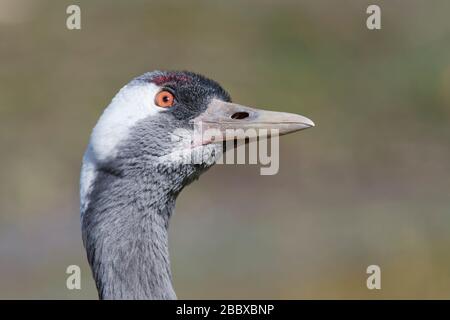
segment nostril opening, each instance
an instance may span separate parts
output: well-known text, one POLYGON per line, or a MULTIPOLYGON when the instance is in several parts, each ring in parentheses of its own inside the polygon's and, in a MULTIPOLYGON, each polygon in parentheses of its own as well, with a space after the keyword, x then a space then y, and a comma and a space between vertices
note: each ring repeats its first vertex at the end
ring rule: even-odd
POLYGON ((232 115, 231 116, 232 119, 238 119, 238 120, 247 118, 248 116, 249 118, 249 113, 245 112, 237 112, 232 115))

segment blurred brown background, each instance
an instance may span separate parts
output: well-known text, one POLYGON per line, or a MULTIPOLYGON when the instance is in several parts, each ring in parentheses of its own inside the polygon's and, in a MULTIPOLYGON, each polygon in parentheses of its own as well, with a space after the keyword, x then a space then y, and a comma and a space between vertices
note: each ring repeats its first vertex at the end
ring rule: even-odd
POLYGON ((175 289, 181 298, 450 298, 450 11, 449 0, 358 1, 279 1, 46 1, 0 0, 0 298, 97 298, 81 242, 78 205, 78 182, 81 159, 91 130, 101 112, 121 86, 139 74, 156 69, 185 69, 202 73, 220 82, 239 103, 301 113, 316 121, 317 128, 281 138, 280 172, 274 176, 260 176, 258 165, 216 166, 181 194, 171 226, 171 255, 175 289), (65 288, 66 268, 70 263, 82 266, 82 291, 70 291, 65 288), (382 8, 382 31, 366 30, 366 7, 374 2, 382 8), (366 289, 366 266, 379 264, 382 271, 382 291, 366 289), (81 5, 82 30, 66 30, 66 7, 71 4, 81 5))

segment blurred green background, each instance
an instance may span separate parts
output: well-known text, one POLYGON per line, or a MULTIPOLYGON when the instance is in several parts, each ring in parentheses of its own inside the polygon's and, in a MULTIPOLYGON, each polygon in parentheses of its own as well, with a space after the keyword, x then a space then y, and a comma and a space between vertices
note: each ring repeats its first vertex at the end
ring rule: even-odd
POLYGON ((215 166, 180 195, 170 229, 171 255, 175 289, 180 298, 450 298, 450 18, 450 2, 446 0, 360 1, 310 0, 246 1, 48 1, 0 0, 0 298, 97 298, 80 237, 78 183, 81 158, 96 120, 118 89, 135 76, 156 69, 185 69, 205 74, 223 84, 236 102, 304 114, 316 122, 316 128, 281 138, 280 172, 274 176, 260 176, 258 165, 215 166), (67 291, 65 268, 73 263, 82 266, 82 291, 67 291), (382 30, 370 31, 365 27, 367 5, 378 4, 382 10, 382 30), (372 263, 382 267, 382 290, 366 289, 366 267, 372 263), (71 4, 81 5, 82 30, 66 30, 66 7, 71 4))

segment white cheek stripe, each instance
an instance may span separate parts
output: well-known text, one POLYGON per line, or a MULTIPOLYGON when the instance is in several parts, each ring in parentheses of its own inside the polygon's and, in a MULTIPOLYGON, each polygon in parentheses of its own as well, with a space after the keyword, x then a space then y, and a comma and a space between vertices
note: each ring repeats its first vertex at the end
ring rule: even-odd
POLYGON ((152 83, 145 83, 141 84, 133 84, 124 86, 116 95, 100 117, 92 132, 89 144, 83 159, 80 181, 80 201, 82 215, 87 207, 89 194, 91 191, 96 175, 97 167, 97 163, 107 160, 116 156, 118 144, 122 141, 127 138, 130 130, 138 121, 163 111, 165 110, 159 107, 154 104, 155 95, 159 92, 160 88, 152 83))
POLYGON ((124 140, 127 136, 129 131, 138 121, 162 111, 163 110, 154 104, 154 99, 156 94, 160 88, 154 84, 150 83, 143 85, 127 85, 120 90, 109 105, 104 111, 97 123, 92 133, 90 142, 92 146, 93 153, 96 160, 102 161, 115 156, 116 148, 120 141, 124 140))

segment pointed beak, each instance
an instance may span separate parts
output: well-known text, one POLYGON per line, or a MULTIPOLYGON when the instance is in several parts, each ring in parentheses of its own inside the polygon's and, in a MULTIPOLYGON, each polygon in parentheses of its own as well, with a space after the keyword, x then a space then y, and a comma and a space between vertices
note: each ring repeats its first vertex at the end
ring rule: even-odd
MULTIPOLYGON (((280 135, 283 135, 316 126, 313 121, 303 116, 291 113, 268 111, 222 101, 214 98, 209 104, 206 110, 199 116, 193 120, 196 130, 201 127, 201 131, 211 130, 215 132, 215 137, 214 142, 223 141, 237 138, 228 133, 234 130, 245 130, 252 129, 256 131, 256 136, 261 136, 260 132, 276 132, 280 135), (221 134, 223 138, 219 138, 221 134)), ((202 139, 202 145, 213 142, 207 139, 202 139)))

